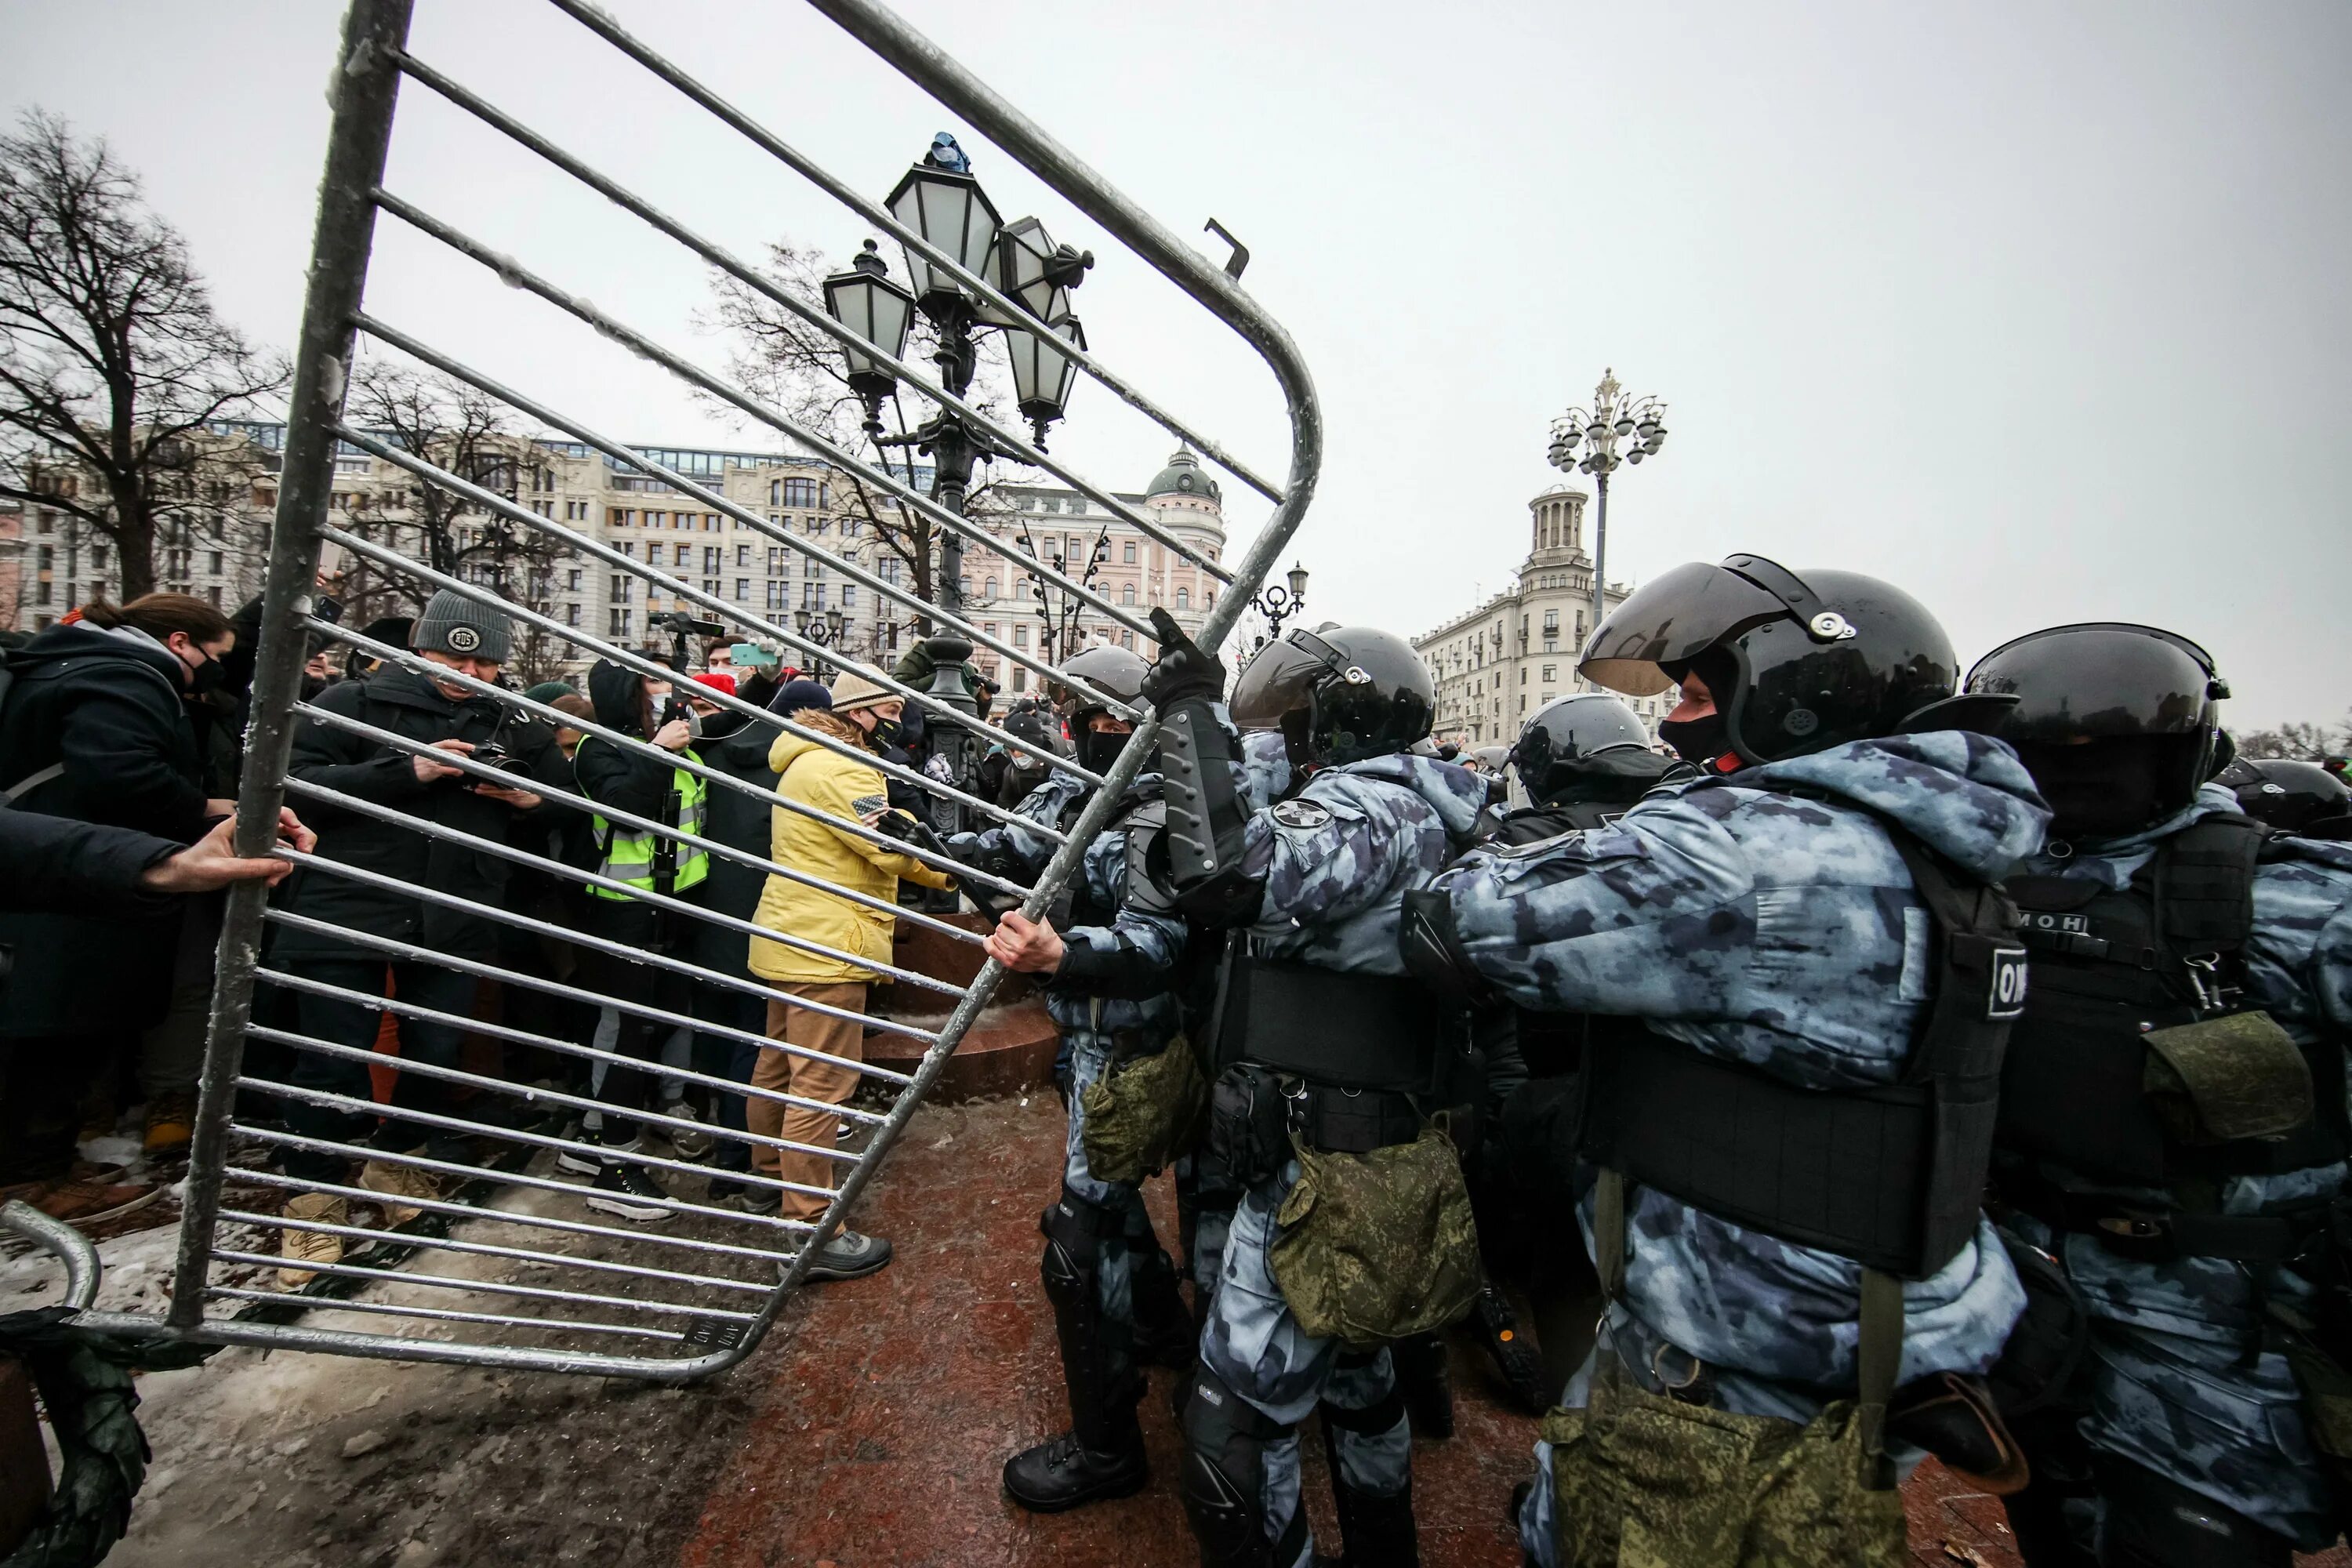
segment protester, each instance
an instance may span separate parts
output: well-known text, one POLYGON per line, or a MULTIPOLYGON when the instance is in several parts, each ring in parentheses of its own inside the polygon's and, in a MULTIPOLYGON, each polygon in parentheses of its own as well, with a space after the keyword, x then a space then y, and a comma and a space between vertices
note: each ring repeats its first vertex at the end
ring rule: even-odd
MULTIPOLYGON (((627 1157, 642 1150, 642 1130, 635 1115, 656 1098, 655 1075, 644 1069, 607 1065, 601 1091, 602 1125, 583 1138, 608 1151, 600 1157, 565 1152, 561 1166, 595 1178, 588 1206, 640 1223, 659 1223, 672 1216, 668 1195, 643 1163, 627 1157)), ((705 828, 709 784, 698 775, 592 732, 580 742, 572 760, 580 792, 601 805, 699 836, 705 828)), ((701 906, 711 861, 707 850, 674 836, 598 815, 590 859, 605 880, 688 906, 701 906)), ((601 660, 589 674, 589 692, 600 725, 699 766, 704 760, 694 745, 696 725, 672 683, 601 660)), ((599 988, 616 1003, 614 1049, 636 1061, 654 1062, 675 1026, 647 1015, 646 1007, 681 1016, 691 1010, 694 987, 688 975, 658 964, 601 962, 599 988)), ((590 934, 658 956, 683 955, 699 921, 614 887, 590 884, 583 929, 590 934)))
MULTIPOLYGON (((157 593, 120 606, 97 601, 8 655, 9 687, 0 714, 0 782, 17 808, 193 843, 231 803, 206 795, 187 699, 217 689, 235 634, 220 610, 190 595, 157 593)), ((89 1223, 152 1199, 156 1188, 76 1175, 75 1150, 86 1093, 110 1107, 115 1076, 143 1033, 168 1012, 184 909, 126 917, 0 914, 0 942, 16 951, 16 974, 0 1006, 0 1054, 7 1058, 7 1089, 0 1099, 0 1184, 57 1217, 89 1223)))
MULTIPOLYGON (((767 1033, 798 1050, 762 1052, 752 1082, 829 1105, 845 1104, 857 1084, 863 1030, 854 1014, 863 1014, 876 972, 858 961, 888 962, 895 918, 877 909, 778 876, 769 877, 758 906, 756 923, 832 952, 761 940, 751 942, 751 970, 796 1000, 768 1003, 767 1033)), ((951 884, 945 873, 814 817, 780 807, 772 815, 772 857, 777 863, 887 905, 903 879, 938 889, 951 884)), ((776 737, 767 758, 785 798, 840 820, 880 824, 891 812, 879 770, 789 731, 776 737)), ((830 710, 798 713, 799 723, 858 752, 877 752, 896 739, 903 704, 898 696, 852 673, 834 687, 830 710)), ((818 1152, 761 1147, 753 1152, 758 1169, 797 1185, 779 1194, 782 1216, 812 1222, 823 1215, 835 1163, 818 1152)), ((814 1149, 831 1146, 836 1118, 825 1111, 760 1099, 750 1105, 751 1131, 814 1149)), ((887 1241, 843 1228, 826 1244, 808 1272, 814 1279, 847 1279, 880 1268, 890 1259, 887 1241)))
MULTIPOLYGON (((321 711, 370 725, 430 749, 421 753, 375 742, 320 719, 303 719, 292 738, 288 775, 457 836, 505 844, 518 815, 539 811, 542 801, 528 785, 552 773, 551 731, 458 683, 384 662, 373 674, 329 688, 317 701, 321 711), (504 748, 514 784, 492 784, 430 756, 484 753, 494 743, 504 748)), ((304 805, 319 837, 318 856, 390 880, 395 887, 310 867, 298 871, 280 895, 289 914, 443 952, 495 952, 499 922, 398 889, 410 887, 497 908, 507 907, 512 863, 488 849, 322 800, 304 805)), ((305 1181, 347 1184, 353 1160, 362 1162, 356 1184, 376 1194, 389 1224, 406 1225, 446 1189, 441 1173, 386 1157, 417 1153, 442 1163, 471 1163, 472 1144, 400 1113, 449 1114, 455 1103, 445 1080, 405 1071, 396 1075, 387 1113, 289 1096, 288 1121, 300 1136, 356 1148, 359 1153, 289 1148, 284 1168, 305 1181)), ((299 1033, 353 1050, 372 1050, 378 1037, 380 996, 462 1017, 473 1014, 475 977, 426 961, 390 956, 378 947, 295 922, 273 926, 269 961, 318 988, 294 987, 299 1033)), ((415 648, 427 665, 493 683, 512 645, 506 615, 446 590, 435 595, 415 624, 415 648)), ((295 1088, 365 1104, 371 1098, 367 1067, 349 1057, 297 1049, 290 1079, 295 1088)), ((343 1240, 333 1232, 290 1227, 283 1235, 281 1281, 297 1288, 341 1258, 343 1240)), ((398 1024, 402 1060, 457 1067, 463 1030, 450 1024, 404 1015, 398 1024)), ((320 1225, 349 1225, 349 1199, 328 1193, 301 1193, 288 1202, 289 1217, 320 1225)))

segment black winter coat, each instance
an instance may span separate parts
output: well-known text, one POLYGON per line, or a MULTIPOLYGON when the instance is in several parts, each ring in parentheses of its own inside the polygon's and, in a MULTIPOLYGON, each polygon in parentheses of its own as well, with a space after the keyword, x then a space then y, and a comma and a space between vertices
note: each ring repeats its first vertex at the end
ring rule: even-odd
MULTIPOLYGON (((23 810, 139 831, 184 844, 202 836, 206 795, 183 692, 183 665, 167 648, 140 634, 76 625, 51 626, 8 657, 13 680, 0 715, 0 787, 12 785, 56 763, 64 773, 28 791, 14 803, 23 810)), ((15 975, 0 1005, 0 1037, 126 1036, 159 1020, 166 1007, 180 916, 175 907, 152 916, 125 920, 61 915, 0 914, 0 945, 14 950, 15 975)))
MULTIPOLYGON (((730 712, 709 722, 713 730, 731 731, 721 736, 706 735, 696 748, 709 766, 772 792, 780 776, 768 766, 767 757, 781 726, 730 712)), ((741 791, 713 784, 708 800, 707 836, 715 841, 766 858, 772 854, 773 805, 741 791)), ((746 921, 752 920, 769 874, 737 860, 713 855, 703 902, 715 911, 746 921)), ((748 974, 749 934, 698 921, 690 957, 708 967, 740 975, 748 974)))
MULTIPOLYGON (((675 769, 592 734, 582 741, 572 762, 577 792, 596 803, 658 821, 675 789, 675 769)), ((646 738, 642 709, 642 678, 630 669, 601 660, 588 676, 588 693, 599 723, 635 739, 646 738)), ((644 903, 604 897, 592 891, 585 900, 586 928, 590 933, 634 944, 650 944, 656 930, 677 932, 673 923, 656 920, 656 910, 644 903)), ((687 902, 700 902, 704 898, 707 882, 675 895, 687 902)), ((708 763, 706 754, 690 746, 681 755, 690 761, 708 763)), ((590 852, 589 869, 601 860, 601 844, 590 852)))
MULTIPOLYGON (((419 782, 410 755, 316 720, 304 720, 294 733, 289 775, 475 837, 529 847, 530 831, 514 807, 475 793, 471 775, 419 782)), ((452 702, 422 676, 389 665, 372 677, 330 686, 316 700, 317 707, 419 742, 498 740, 516 756, 513 772, 521 784, 561 777, 552 730, 482 696, 452 702)), ((500 909, 505 908, 514 862, 293 792, 289 800, 318 835, 320 857, 500 909)), ((411 941, 443 952, 480 954, 496 951, 499 922, 329 872, 303 868, 287 880, 278 903, 290 912, 384 937, 411 941)), ((274 928, 270 950, 275 958, 383 957, 380 951, 295 927, 274 928)))

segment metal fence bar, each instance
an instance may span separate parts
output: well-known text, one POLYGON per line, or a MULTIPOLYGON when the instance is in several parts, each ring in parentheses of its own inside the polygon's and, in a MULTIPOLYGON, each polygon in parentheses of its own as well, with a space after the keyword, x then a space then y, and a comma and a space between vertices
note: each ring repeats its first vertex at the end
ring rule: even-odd
MULTIPOLYGON (((600 1321, 523 1317, 411 1305, 405 1306, 355 1300, 320 1300, 310 1310, 320 1311, 352 1312, 425 1320, 541 1329, 557 1328, 566 1331, 630 1336, 682 1343, 688 1337, 682 1332, 646 1326, 604 1323, 600 1321)), ((208 1298, 280 1305, 290 1300, 286 1293, 216 1285, 205 1287, 208 1298)))
MULTIPOLYGON (((1051 330, 1019 301, 899 223, 888 211, 809 160, 679 68, 620 28, 609 15, 589 0, 550 0, 556 6, 821 189, 1033 332, 1051 330)), ((1176 418, 1106 365, 1094 352, 1074 344, 1063 351, 1113 393, 1276 505, 1286 494, 1225 451, 1221 444, 1176 418)))
MULTIPOLYGON (((370 195, 383 177, 401 75, 374 66, 404 48, 414 0, 353 0, 345 18, 330 95, 333 110, 310 265, 270 550, 236 816, 236 843, 241 856, 266 855, 276 841, 296 700, 309 651, 303 623, 310 608, 320 550, 317 530, 332 500, 335 447, 331 426, 341 406, 352 364, 354 316, 362 304, 376 211, 370 195)), ((199 1324, 227 1145, 228 1086, 238 1077, 267 889, 250 880, 231 888, 226 900, 168 1321, 183 1331, 199 1324)))
MULTIPOLYGON (((619 1236, 635 1243, 694 1250, 772 1264, 783 1255, 772 1250, 642 1229, 621 1230, 615 1226, 415 1195, 403 1195, 401 1205, 457 1218, 505 1224, 610 1239, 619 1236)), ((380 1202, 383 1195, 370 1189, 287 1175, 278 1172, 232 1165, 226 1172, 242 1183, 261 1184, 285 1190, 319 1193, 362 1202, 380 1202)), ((381 1239, 406 1245, 422 1239, 399 1233, 376 1233, 381 1239)), ((576 1195, 582 1189, 561 1182, 550 1184, 557 1190, 576 1195)))
MULTIPOLYGON (((659 661, 599 640, 525 605, 498 598, 479 586, 411 561, 388 547, 333 526, 321 529, 321 536, 395 572, 436 587, 459 593, 478 603, 493 604, 504 614, 644 675, 677 679, 677 672, 659 661)), ((949 798, 999 821, 1026 821, 1014 812, 908 770, 881 757, 869 755, 859 759, 885 774, 949 798)), ((739 712, 757 713, 761 721, 778 726, 840 754, 843 743, 714 688, 705 688, 709 700, 739 712)), ((383 647, 390 645, 362 643, 362 635, 330 623, 313 621, 320 635, 357 647, 383 647)), ((539 718, 555 711, 502 689, 494 689, 500 700, 539 718)), ((961 725, 971 721, 945 704, 925 699, 922 704, 961 725)), ((995 735, 993 726, 973 724, 979 733, 995 735)), ((772 795, 738 779, 737 787, 772 795)), ((1007 736, 1007 743, 1021 744, 1017 737, 1007 736)), ((898 683, 877 681, 889 689, 898 683)), ((567 727, 578 726, 566 717, 567 727)))
MULTIPOLYGON (((1118 698, 1067 678, 1015 645, 1009 647, 959 614, 925 602, 909 591, 858 564, 854 559, 835 555, 656 459, 546 405, 363 312, 360 320, 361 331, 507 404, 618 463, 633 467, 710 510, 722 512, 764 536, 887 598, 966 635, 978 646, 991 647, 1024 667, 1060 680, 1121 714, 1132 716, 1135 710, 1118 698)), ((968 716, 899 681, 879 665, 832 657, 835 650, 795 635, 787 641, 805 653, 816 648, 830 662, 861 675, 928 710, 1006 743, 1020 743, 1015 736, 968 716)), ((1060 770, 1091 780, 1094 776, 1066 759, 1056 759, 1060 770)))
MULTIPOLYGON (((254 1026, 250 1036, 308 1051, 493 1092, 586 1110, 614 1111, 614 1108, 594 1099, 550 1089, 539 1089, 404 1057, 389 1059, 370 1048, 352 1047, 270 1026, 254 1026)), ((855 1164, 859 1156, 855 1152, 807 1144, 643 1110, 625 1111, 628 1121, 701 1132, 717 1139, 782 1149, 855 1164)), ((598 1060, 643 1071, 650 1064, 612 1053, 599 1053, 598 1060)), ((604 1153, 613 1152, 563 1140, 552 1146, 604 1153)), ((470 1026, 470 1021, 422 1010, 454 1026, 470 1026)), ((494 1138, 520 1136, 492 1128, 481 1128, 484 1136, 494 1138)), ((814 1193, 830 1193, 827 1189, 777 1183, 779 1186, 814 1193)))
POLYGON ((764 1295, 772 1286, 768 1282, 685 1273, 610 1260, 444 1237, 394 1236, 367 1227, 224 1207, 219 1217, 268 1228, 293 1229, 376 1242, 392 1241, 420 1249, 462 1253, 612 1273, 764 1295))
MULTIPOLYGON (((877 1124, 884 1119, 876 1113, 791 1094, 660 1062, 643 1062, 622 1054, 487 1021, 460 1016, 390 996, 379 996, 263 965, 257 967, 256 978, 281 987, 344 1000, 371 1009, 441 1023, 470 1032, 609 1065, 628 1067, 737 1095, 816 1110, 837 1111, 845 1118, 877 1124)), ((524 1098, 536 1099, 554 1093, 527 1085, 507 1085, 524 1098)), ((682 1026, 696 1033, 721 1033, 721 1026, 688 1021, 682 1026)), ((724 1030, 739 1038, 753 1038, 758 1045, 772 1047, 778 1043, 766 1037, 751 1037, 748 1032, 724 1030)), ((595 994, 583 992, 583 1001, 595 994)))
POLYGON ((829 313, 780 289, 738 258, 583 161, 569 154, 499 109, 412 55, 403 54, 397 63, 411 77, 627 211, 851 351, 870 357, 933 402, 951 409, 1002 443, 1008 455, 1042 468, 1221 582, 1231 583, 1230 574, 1133 507, 1089 481, 1019 435, 947 390, 938 381, 832 319, 829 313))
MULTIPOLYGON (((484 696, 549 722, 603 739, 640 756, 659 751, 645 741, 611 729, 593 720, 570 715, 447 667, 434 665, 411 649, 398 648, 314 618, 308 622, 326 636, 368 652, 371 656, 484 696)), ((835 831, 855 837, 943 869, 952 868, 960 880, 975 880, 1017 896, 1028 890, 1018 884, 969 868, 949 857, 888 837, 855 819, 840 817, 704 764, 672 753, 660 752, 670 766, 816 821, 835 831)))
MULTIPOLYGON (((587 1303, 601 1306, 736 1322, 750 1322, 756 1315, 734 1310, 487 1280, 413 1273, 408 1271, 314 1260, 301 1266, 317 1274, 528 1299, 587 1303)), ((283 1260, 278 1257, 216 1247, 211 1255, 215 1261, 278 1267, 283 1260)))
MULTIPOLYGON (((378 206, 496 273, 502 282, 530 291, 700 390, 722 400, 804 446, 822 458, 877 484, 938 524, 969 541, 994 551, 1002 542, 981 526, 936 502, 887 471, 868 464, 818 432, 779 413, 748 393, 673 353, 586 300, 570 294, 509 258, 384 189, 373 193, 378 206)), ((1030 558, 1022 569, 1052 583, 1115 622, 1148 637, 1152 635, 1151 626, 1041 561, 1030 558)))

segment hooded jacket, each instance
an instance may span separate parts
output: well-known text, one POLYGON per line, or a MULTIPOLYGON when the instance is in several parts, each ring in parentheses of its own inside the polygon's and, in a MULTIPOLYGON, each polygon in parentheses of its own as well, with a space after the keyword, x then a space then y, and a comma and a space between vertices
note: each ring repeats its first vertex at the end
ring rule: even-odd
MULTIPOLYGON (((706 718, 705 732, 696 748, 709 767, 771 791, 777 786, 777 774, 768 762, 769 750, 779 732, 777 723, 729 710, 706 718)), ((714 784, 708 800, 707 836, 717 842, 766 858, 771 850, 772 805, 743 791, 714 784)), ((770 874, 741 861, 713 855, 703 897, 708 907, 719 913, 750 921, 756 912, 770 874)), ((698 963, 738 975, 746 973, 751 937, 743 932, 697 921, 691 956, 698 963)))
MULTIPOLYGON (((288 775, 480 839, 514 842, 520 815, 513 806, 475 793, 471 774, 420 782, 411 754, 307 717, 294 731, 288 775)), ((425 677, 389 664, 370 678, 333 684, 313 700, 317 707, 416 741, 486 741, 493 732, 516 756, 520 782, 549 778, 554 755, 551 728, 513 715, 494 699, 474 695, 452 702, 425 677)), ((316 854, 415 886, 426 888, 505 909, 515 863, 470 847, 294 793, 289 798, 320 837, 316 854)), ((501 939, 498 922, 326 871, 303 867, 288 879, 278 901, 289 910, 348 928, 452 952, 491 952, 501 939)), ((382 951, 288 925, 273 929, 270 952, 278 958, 384 958, 382 951)))
MULTIPOLYGON (((933 889, 949 886, 950 877, 913 858, 840 831, 818 820, 779 806, 772 811, 771 858, 777 863, 887 903, 894 900, 902 878, 933 889)), ((890 961, 896 917, 782 877, 768 877, 754 918, 758 925, 877 962, 890 961)), ((845 820, 861 820, 885 808, 887 798, 881 772, 787 731, 774 737, 767 757, 783 796, 845 820)), ((754 938, 749 954, 751 973, 767 979, 797 984, 832 984, 873 980, 876 972, 847 962, 754 938)), ((799 717, 810 728, 847 727, 846 721, 810 711, 799 717)))
MULTIPOLYGON (((1653 792, 1611 825, 1525 845, 1478 848, 1437 881, 1450 896, 1455 931, 1475 968, 1512 1001, 1530 1009, 1632 1017, 1706 1054, 1751 1065, 1800 1086, 1832 1089, 1890 1083, 1898 1076, 1923 1019, 1932 977, 1931 921, 1883 820, 1888 819, 1976 877, 1996 879, 2041 845, 2049 815, 2023 766, 2002 742, 1964 731, 1879 738, 1653 792)), ((1716 1368, 1724 1407, 1801 1420, 1853 1384, 1860 1268, 1851 1260, 1735 1226, 1654 1190, 1629 1187, 1626 1291, 1611 1321, 1632 1358, 1662 1342, 1716 1368)), ((2024 1300, 2014 1272, 1990 1223, 1979 1219, 1977 1237, 1929 1279, 1906 1282, 1902 1382, 1943 1370, 1979 1373, 1995 1359, 2024 1300)), ((1590 1246, 1591 1196, 1581 1214, 1590 1246)))
MULTIPOLYGON (((202 770, 183 691, 183 665, 166 647, 142 631, 73 624, 52 626, 7 657, 12 680, 0 718, 0 787, 62 763, 64 773, 28 790, 13 804, 23 811, 138 831, 182 844, 193 842, 205 827, 202 770)), ((0 1037, 75 1036, 139 1030, 160 1019, 165 1007, 181 910, 165 904, 145 919, 26 913, 0 914, 0 946, 13 951, 14 976, 0 1002, 0 1037)))

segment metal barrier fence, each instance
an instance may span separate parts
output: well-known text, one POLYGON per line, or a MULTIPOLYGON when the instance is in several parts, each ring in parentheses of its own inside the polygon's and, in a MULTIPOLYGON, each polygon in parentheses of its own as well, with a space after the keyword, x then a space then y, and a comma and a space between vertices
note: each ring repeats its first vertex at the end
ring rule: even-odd
MULTIPOLYGON (((415 330, 369 314, 362 300, 378 214, 391 215, 963 539, 993 545, 992 535, 886 466, 878 467, 382 185, 403 83, 425 88, 979 429, 1013 458, 1045 470, 1223 584, 1198 640, 1220 645, 1300 521, 1317 479, 1321 437, 1313 388, 1288 337, 1226 275, 1155 222, 954 61, 872 0, 810 0, 813 6, 979 132, 1241 335, 1274 370, 1292 424, 1287 479, 1275 485, 1153 402, 1078 342, 1053 340, 1089 374, 1276 505, 1241 563, 1229 570, 1011 430, 406 50, 413 0, 354 0, 346 16, 283 464, 237 821, 243 853, 271 853, 281 802, 347 823, 384 823, 627 905, 866 968, 941 997, 936 1026, 792 996, 791 1005, 921 1046, 911 1074, 771 1037, 665 995, 787 999, 767 981, 282 846, 300 875, 392 891, 513 935, 571 943, 588 983, 321 920, 243 885, 228 901, 172 1299, 165 1321, 96 1312, 92 1325, 209 1342, 683 1381, 722 1370, 751 1352, 866 1186, 1003 977, 992 959, 964 986, 733 918, 502 837, 466 833, 289 767, 289 747, 304 724, 499 784, 502 771, 300 698, 311 639, 325 638, 634 756, 939 868, 1043 912, 1154 748, 1156 721, 1103 698, 1139 723, 1115 764, 1099 776, 1058 755, 1045 760, 1097 790, 1070 829, 1024 825, 1055 848, 1034 888, 988 875, 598 721, 571 716, 320 616, 314 584, 326 543, 425 591, 453 591, 637 676, 668 680, 672 668, 328 521, 338 443, 745 633, 864 677, 937 718, 1004 743, 1024 743, 867 664, 602 542, 591 521, 573 528, 345 419, 341 407, 359 337, 398 351, 596 454, 1044 677, 1044 658, 933 605, 667 464, 491 378, 415 330), (706 1200, 694 1184, 712 1169, 646 1138, 627 1157, 668 1181, 665 1225, 604 1224, 576 1200, 611 1150, 575 1129, 580 1118, 616 1113, 591 1087, 530 1083, 476 1060, 397 1057, 300 1026, 303 999, 344 1005, 418 1031, 436 1030, 838 1118, 862 1148, 723 1128, 654 1108, 625 1113, 647 1128, 821 1160, 837 1183, 729 1172, 748 1192, 814 1195, 826 1205, 814 1223, 706 1200), (589 1009, 658 1032, 684 1029, 854 1072, 868 1093, 841 1107, 498 1019, 431 994, 387 994, 264 955, 272 931, 366 952, 360 973, 429 973, 589 1009), (308 1234, 344 1244, 298 1291, 273 1286, 280 1237, 308 1234), (399 1101, 355 1089, 368 1069, 397 1073, 399 1101), (350 1224, 351 1203, 386 1205, 390 1231, 350 1224), (297 1001, 256 1017, 257 982, 297 1001), (289 1216, 269 1195, 341 1199, 289 1216), (272 1078, 252 1044, 298 1066, 272 1078), (665 984, 609 984, 630 965, 665 984)), ((1018 331, 1051 331, 1020 300, 966 268, 582 0, 548 0, 555 9, 946 275, 1018 331)), ((598 802, 561 778, 529 784, 547 812, 577 811, 978 946, 979 934, 662 819, 598 802)), ((859 760, 985 820, 1011 813, 718 689, 709 704, 859 760)), ((1020 568, 1144 638, 1151 627, 1080 581, 1034 557, 1020 568)))

